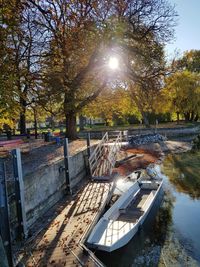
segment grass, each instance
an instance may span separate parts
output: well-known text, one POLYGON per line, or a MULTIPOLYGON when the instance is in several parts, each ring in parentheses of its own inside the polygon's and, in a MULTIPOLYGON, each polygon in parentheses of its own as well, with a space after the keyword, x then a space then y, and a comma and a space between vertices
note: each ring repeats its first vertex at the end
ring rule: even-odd
MULTIPOLYGON (((85 127, 85 131, 92 131, 90 130, 99 131, 108 131, 119 130, 136 129, 145 129, 145 125, 137 124, 134 124, 130 125, 120 125, 114 126, 96 125, 92 125, 92 127, 87 126, 85 127)), ((190 128, 196 126, 200 126, 200 123, 198 122, 183 122, 181 121, 178 125, 177 122, 169 122, 159 123, 157 126, 157 128, 175 128, 186 127, 190 128)), ((155 124, 151 124, 151 127, 154 128, 155 128, 155 124)))

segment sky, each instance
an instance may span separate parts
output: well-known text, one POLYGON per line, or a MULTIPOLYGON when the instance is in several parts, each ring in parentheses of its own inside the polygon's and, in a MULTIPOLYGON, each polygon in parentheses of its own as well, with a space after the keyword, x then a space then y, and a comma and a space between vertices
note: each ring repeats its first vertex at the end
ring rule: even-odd
POLYGON ((200 0, 168 0, 171 4, 176 6, 175 9, 179 15, 178 20, 178 24, 175 29, 175 40, 173 43, 169 44, 166 46, 166 50, 167 54, 172 54, 175 49, 179 51, 181 53, 187 50, 196 49, 200 50, 200 0))

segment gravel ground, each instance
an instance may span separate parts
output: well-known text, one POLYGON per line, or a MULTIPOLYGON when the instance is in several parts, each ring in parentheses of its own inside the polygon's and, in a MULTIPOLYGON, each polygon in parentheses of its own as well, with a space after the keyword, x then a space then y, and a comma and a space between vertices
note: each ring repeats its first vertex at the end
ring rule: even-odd
MULTIPOLYGON (((4 147, 4 151, 6 151, 6 165, 7 175, 8 177, 12 175, 12 168, 11 155, 10 151, 15 148, 20 148, 21 152, 22 164, 23 172, 24 174, 33 172, 37 169, 40 168, 45 165, 48 165, 63 158, 64 156, 63 146, 62 144, 58 145, 52 142, 48 143, 46 143, 42 140, 34 140, 34 141, 20 145, 10 148, 10 147, 6 149, 4 147)), ((87 148, 86 141, 87 140, 76 140, 69 143, 69 150, 70 156, 71 156, 77 153, 86 149, 87 148)), ((97 140, 91 140, 91 145, 96 145, 99 141, 97 140)))

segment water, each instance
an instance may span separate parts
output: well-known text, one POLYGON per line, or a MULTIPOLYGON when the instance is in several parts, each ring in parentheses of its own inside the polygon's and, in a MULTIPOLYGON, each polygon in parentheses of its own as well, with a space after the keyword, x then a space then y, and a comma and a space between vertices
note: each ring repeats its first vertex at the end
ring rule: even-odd
MULTIPOLYGON (((146 266, 181 266, 200 266, 200 181, 200 174, 199 170, 200 166, 193 169, 194 176, 187 176, 192 173, 192 167, 188 164, 185 169, 177 164, 177 158, 172 158, 170 155, 164 162, 163 172, 169 176, 164 176, 164 184, 163 189, 152 210, 142 228, 127 245, 120 249, 111 253, 101 252, 97 251, 96 254, 99 259, 108 267, 123 267, 146 266)), ((186 160, 184 156, 183 161, 186 160)), ((193 162, 195 166, 195 160, 193 162)))

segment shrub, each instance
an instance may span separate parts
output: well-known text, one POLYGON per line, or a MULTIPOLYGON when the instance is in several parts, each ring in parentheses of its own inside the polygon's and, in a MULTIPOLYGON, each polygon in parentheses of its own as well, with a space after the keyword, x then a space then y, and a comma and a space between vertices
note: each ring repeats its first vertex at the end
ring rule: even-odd
POLYGON ((198 134, 198 135, 192 142, 192 150, 200 150, 200 134, 198 134))

